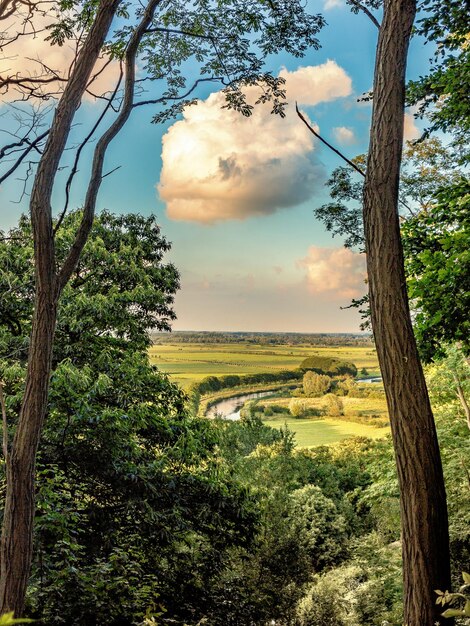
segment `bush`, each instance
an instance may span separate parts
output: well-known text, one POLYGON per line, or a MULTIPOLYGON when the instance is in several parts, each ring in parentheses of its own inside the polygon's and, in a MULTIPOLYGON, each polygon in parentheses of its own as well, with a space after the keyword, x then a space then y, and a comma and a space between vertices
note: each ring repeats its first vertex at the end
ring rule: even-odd
POLYGON ((319 374, 313 371, 307 371, 303 377, 303 389, 306 396, 313 397, 319 397, 323 395, 330 389, 332 380, 329 376, 325 375, 319 374))
POLYGON ((294 398, 289 401, 289 410, 292 416, 297 418, 304 417, 308 410, 308 405, 305 400, 294 398))
POLYGON ((320 374, 326 374, 330 376, 336 376, 349 375, 355 377, 357 374, 357 368, 353 363, 345 362, 335 358, 319 356, 313 356, 305 358, 300 365, 300 370, 312 370, 320 374))
POLYGON ((342 416, 344 413, 344 405, 341 399, 337 396, 333 394, 327 394, 325 397, 325 402, 324 407, 327 415, 333 417, 338 416, 342 416))

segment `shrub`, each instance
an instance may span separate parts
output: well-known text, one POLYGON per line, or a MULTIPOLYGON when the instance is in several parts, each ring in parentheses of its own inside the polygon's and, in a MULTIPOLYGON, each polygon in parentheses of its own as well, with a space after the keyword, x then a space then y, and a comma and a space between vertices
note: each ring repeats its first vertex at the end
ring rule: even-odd
POLYGON ((308 409, 308 405, 305 400, 294 398, 289 401, 289 410, 292 416, 297 418, 304 417, 308 409))
POLYGON ((337 396, 333 394, 327 394, 325 397, 325 403, 324 407, 328 416, 342 416, 344 413, 344 405, 341 399, 337 396))
POLYGON ((323 395, 330 389, 331 385, 331 378, 326 375, 319 374, 313 371, 307 371, 303 377, 303 387, 305 395, 311 397, 319 397, 323 395))
POLYGON ((300 370, 312 370, 320 374, 326 374, 330 376, 334 376, 349 375, 355 377, 357 374, 357 368, 353 363, 345 362, 335 358, 320 356, 313 356, 305 358, 300 365, 300 370))

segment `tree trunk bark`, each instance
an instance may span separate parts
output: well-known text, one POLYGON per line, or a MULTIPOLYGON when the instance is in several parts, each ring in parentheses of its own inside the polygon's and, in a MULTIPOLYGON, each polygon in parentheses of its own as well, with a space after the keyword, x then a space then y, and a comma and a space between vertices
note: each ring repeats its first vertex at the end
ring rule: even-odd
POLYGON ((7 496, 5 505, 1 544, 0 612, 14 611, 17 616, 22 614, 32 555, 35 483, 35 469, 36 453, 46 411, 49 381, 52 358, 52 348, 57 312, 57 300, 54 288, 37 293, 24 398, 12 447, 8 457, 7 470, 7 496))
POLYGON ((450 589, 450 566, 447 511, 444 481, 435 425, 411 323, 406 287, 398 212, 398 189, 403 137, 405 74, 409 40, 416 9, 416 0, 385 0, 384 15, 379 36, 374 79, 372 124, 364 196, 364 217, 372 324, 389 409, 400 490, 404 591, 404 625, 409 626, 432 626, 449 622, 440 616, 441 609, 435 605, 435 589, 450 589))

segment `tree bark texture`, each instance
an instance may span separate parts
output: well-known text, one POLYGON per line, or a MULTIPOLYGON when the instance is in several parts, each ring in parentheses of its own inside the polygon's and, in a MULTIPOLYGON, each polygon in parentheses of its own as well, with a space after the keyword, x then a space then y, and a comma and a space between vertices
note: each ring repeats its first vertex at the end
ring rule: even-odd
POLYGON ((400 489, 404 590, 404 625, 409 626, 431 626, 450 622, 440 616, 442 609, 435 604, 435 589, 450 589, 450 563, 446 496, 438 441, 428 394, 412 328, 407 295, 398 213, 398 189, 403 137, 405 74, 409 41, 416 10, 416 0, 385 0, 383 21, 380 29, 374 78, 372 123, 364 195, 364 218, 372 325, 388 404, 400 489))
POLYGON ((89 78, 99 55, 120 0, 101 0, 94 22, 79 54, 70 79, 58 104, 44 151, 39 164, 33 185, 30 207, 35 253, 35 304, 24 393, 16 430, 7 464, 7 485, 0 551, 0 615, 12 610, 19 617, 22 613, 32 557, 33 537, 35 474, 36 455, 46 411, 60 285, 57 274, 52 217, 51 198, 54 181, 76 111, 79 106, 89 78))

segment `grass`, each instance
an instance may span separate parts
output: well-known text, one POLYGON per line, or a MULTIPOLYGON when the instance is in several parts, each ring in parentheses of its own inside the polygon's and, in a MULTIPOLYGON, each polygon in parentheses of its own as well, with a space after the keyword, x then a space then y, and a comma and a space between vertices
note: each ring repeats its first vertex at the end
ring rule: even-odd
MULTIPOLYGON (((343 403, 344 408, 344 412, 346 416, 370 415, 374 414, 385 418, 388 414, 385 398, 356 398, 347 396, 340 398, 343 403)), ((267 407, 270 405, 276 405, 288 407, 292 397, 272 397, 274 398, 262 399, 259 402, 267 407)), ((302 398, 302 400, 308 407, 318 409, 322 408, 325 403, 325 399, 321 397, 319 398, 302 398)))
POLYGON ((285 416, 281 416, 263 420, 266 424, 272 427, 279 428, 284 427, 287 423, 288 429, 295 433, 295 439, 297 447, 302 448, 308 448, 335 443, 348 438, 355 436, 369 437, 375 439, 383 437, 390 432, 389 427, 381 428, 351 422, 347 422, 332 418, 316 420, 317 419, 298 419, 285 416))
POLYGON ((152 363, 158 366, 160 370, 169 374, 173 380, 185 388, 209 375, 220 376, 230 374, 241 375, 297 368, 307 356, 318 355, 338 358, 355 364, 359 371, 365 367, 372 375, 379 372, 376 350, 370 346, 358 346, 330 347, 281 345, 269 346, 240 343, 223 344, 200 344, 194 343, 156 344, 150 348, 150 358, 152 363))

